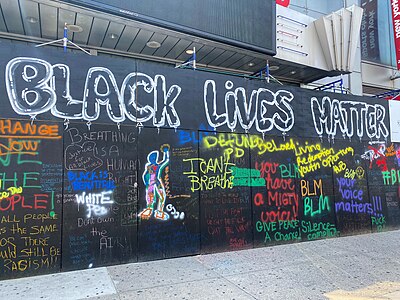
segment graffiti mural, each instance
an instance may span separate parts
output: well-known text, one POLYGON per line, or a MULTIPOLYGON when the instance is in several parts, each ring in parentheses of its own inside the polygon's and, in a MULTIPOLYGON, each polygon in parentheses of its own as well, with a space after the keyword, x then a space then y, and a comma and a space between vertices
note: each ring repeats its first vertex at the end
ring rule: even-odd
POLYGON ((63 257, 63 268, 69 270, 107 265, 112 263, 136 261, 137 242, 136 244, 138 194, 138 165, 136 159, 136 148, 137 138, 136 127, 123 126, 119 129, 103 125, 94 124, 89 128, 84 124, 70 123, 65 131, 64 146, 64 191, 63 200, 64 218, 63 247, 65 255, 63 257))
POLYGON ((400 185, 398 181, 399 166, 397 157, 400 149, 400 144, 396 143, 368 143, 364 148, 362 158, 367 164, 366 171, 366 175, 368 179, 368 185, 371 207, 374 213, 371 216, 372 230, 378 232, 387 230, 397 228, 400 221, 400 215, 399 211, 400 205, 400 185))
MULTIPOLYGON (((273 90, 262 83, 250 85, 242 80, 211 79, 203 78, 195 83, 201 91, 195 98, 203 98, 201 111, 188 118, 187 111, 191 111, 186 99, 192 96, 193 89, 184 85, 178 77, 152 72, 141 72, 133 65, 133 70, 124 74, 116 74, 107 67, 92 66, 85 70, 83 84, 81 88, 81 95, 71 95, 72 69, 69 65, 58 62, 53 63, 39 58, 22 56, 9 60, 5 67, 5 76, 6 92, 13 112, 22 116, 29 116, 34 119, 38 116, 49 114, 53 117, 64 120, 85 120, 90 127, 91 122, 103 120, 117 124, 126 123, 158 127, 187 128, 200 129, 200 124, 205 124, 214 130, 223 130, 269 134, 280 134, 285 136, 295 132, 295 136, 302 132, 299 136, 317 137, 330 139, 341 138, 385 141, 389 138, 387 105, 344 99, 332 99, 327 96, 320 98, 310 92, 303 91, 311 105, 306 112, 300 102, 303 95, 298 99, 296 93, 285 89, 273 90), (304 114, 313 122, 306 124, 301 119, 304 114), (122 77, 121 81, 116 79, 122 77)), ((158 71, 167 68, 163 66, 158 71)))
POLYGON ((387 124, 385 124, 386 110, 384 106, 380 104, 375 104, 371 105, 366 103, 355 101, 341 101, 327 97, 323 97, 321 102, 315 97, 311 97, 311 109, 315 130, 319 136, 326 135, 334 139, 337 135, 341 135, 350 139, 356 137, 360 139, 366 136, 370 139, 380 139, 385 140, 389 136, 389 132, 387 124))
POLYGON ((378 232, 400 228, 400 144, 390 142, 388 104, 377 99, 319 92, 220 74, 177 69, 165 64, 105 55, 86 57, 79 53, 64 53, 52 48, 31 49, 29 45, 2 40, 1 80, 0 155, 0 279, 125 263, 299 242, 371 232, 378 232))
POLYGON ((26 121, 6 120, 1 119, 0 124, 0 164, 1 168, 0 177, 0 278, 17 277, 56 272, 60 269, 61 264, 62 180, 62 130, 57 123, 39 122, 32 124, 26 121))
MULTIPOLYGON (((198 157, 198 148, 195 142, 196 138, 182 144, 179 140, 179 130, 167 129, 143 128, 138 137, 138 160, 141 166, 140 171, 142 177, 139 183, 138 232, 138 260, 148 260, 181 256, 200 252, 199 225, 199 198, 198 191, 191 191, 192 184, 185 174, 187 169, 186 160, 193 157, 198 157)), ((194 163, 192 172, 197 172, 198 166, 194 163)))
POLYGON ((221 249, 230 250, 246 249, 252 247, 250 191, 251 188, 249 162, 249 150, 245 148, 240 151, 235 151, 235 145, 226 144, 222 147, 217 143, 213 143, 214 138, 220 141, 225 140, 236 140, 240 139, 238 134, 231 133, 227 134, 223 133, 219 133, 204 137, 200 147, 199 156, 202 158, 199 160, 199 171, 194 176, 199 184, 195 184, 200 192, 200 207, 202 252, 206 253, 220 251, 221 249))

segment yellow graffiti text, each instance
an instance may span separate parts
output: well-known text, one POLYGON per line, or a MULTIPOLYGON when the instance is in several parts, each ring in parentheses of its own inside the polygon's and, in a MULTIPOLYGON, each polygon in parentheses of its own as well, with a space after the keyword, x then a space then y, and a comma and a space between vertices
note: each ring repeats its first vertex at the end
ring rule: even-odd
POLYGON ((235 165, 229 162, 229 157, 225 156, 221 156, 217 158, 211 158, 207 160, 202 158, 193 158, 185 159, 182 161, 190 164, 190 170, 182 173, 185 175, 187 175, 191 182, 191 191, 193 192, 199 190, 211 190, 218 187, 222 189, 231 189, 233 186, 233 178, 232 171, 231 167, 235 165), (199 170, 198 172, 196 169, 197 165, 199 170))

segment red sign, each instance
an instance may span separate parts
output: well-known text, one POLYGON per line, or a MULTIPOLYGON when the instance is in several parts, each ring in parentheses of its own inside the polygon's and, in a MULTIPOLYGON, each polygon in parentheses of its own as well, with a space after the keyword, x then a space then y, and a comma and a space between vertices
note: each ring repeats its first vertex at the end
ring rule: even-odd
POLYGON ((288 7, 290 3, 290 0, 276 0, 276 3, 285 7, 288 7))
POLYGON ((400 11, 399 0, 391 0, 392 13, 392 17, 394 32, 394 36, 396 55, 397 68, 399 71, 400 67, 400 11))

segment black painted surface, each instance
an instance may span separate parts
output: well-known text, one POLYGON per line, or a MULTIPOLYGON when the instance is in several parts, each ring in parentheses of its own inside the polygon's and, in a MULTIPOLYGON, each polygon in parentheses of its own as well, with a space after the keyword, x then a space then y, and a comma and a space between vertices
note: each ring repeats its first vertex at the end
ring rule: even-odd
POLYGON ((342 163, 336 169, 334 173, 335 205, 338 228, 342 236, 357 233, 363 233, 371 230, 371 222, 370 215, 378 212, 371 205, 368 192, 367 179, 367 164, 365 160, 361 158, 364 144, 356 141, 351 143, 336 141, 332 145, 334 149, 348 149, 348 153, 341 158, 342 163))
POLYGON ((197 134, 192 134, 193 140, 186 143, 181 143, 180 130, 147 128, 141 128, 138 143, 138 150, 140 165, 140 170, 138 180, 139 192, 139 234, 138 238, 139 252, 139 261, 175 257, 199 253, 200 244, 199 223, 199 213, 198 190, 192 190, 188 175, 197 171, 197 164, 195 160, 198 156, 198 149, 194 141, 198 139, 197 134))
POLYGON ((282 137, 270 137, 263 139, 263 136, 251 136, 253 145, 251 152, 251 168, 258 170, 260 179, 265 185, 256 186, 252 187, 253 220, 254 232, 254 242, 255 246, 259 246, 279 244, 292 241, 300 241, 301 237, 299 229, 299 210, 301 198, 299 197, 297 184, 298 170, 297 170, 294 147, 296 142, 291 139, 284 140, 282 137), (284 149, 294 149, 292 150, 282 150, 284 149))
POLYGON ((138 176, 137 153, 136 149, 137 141, 136 127, 130 126, 116 126, 94 125, 79 124, 71 123, 65 131, 64 148, 64 164, 63 257, 63 270, 69 270, 95 267, 126 262, 132 262, 137 260, 137 217, 138 193, 137 182, 138 176))
POLYGON ((66 54, 54 48, 33 50, 33 46, 2 39, 0 43, 1 93, 0 132, 0 263, 1 279, 129 262, 149 260, 270 245, 399 228, 400 224, 399 184, 400 180, 400 144, 390 142, 388 104, 377 99, 304 90, 293 87, 271 85, 261 81, 191 70, 178 70, 168 65, 106 56, 91 57, 71 52, 66 54), (155 215, 160 199, 165 199, 163 210, 155 215), (154 206, 147 202, 153 196, 154 206), (42 85, 35 86, 43 78, 42 85))
POLYGON ((368 186, 371 204, 377 213, 371 215, 372 231, 382 231, 399 228, 400 224, 399 177, 399 172, 400 168, 399 159, 400 155, 398 143, 377 143, 379 144, 365 145, 364 151, 364 158, 368 163, 367 175, 368 177, 368 186))
POLYGON ((207 253, 218 252, 222 250, 235 250, 252 248, 251 209, 250 188, 249 151, 247 147, 237 147, 241 142, 248 138, 246 134, 223 133, 217 133, 205 136, 200 144, 199 157, 199 171, 196 178, 200 183, 198 187, 200 191, 201 241, 201 253, 207 253))
POLYGON ((64 53, 58 49, 37 49, 32 46, 12 43, 4 39, 0 41, 3 59, 0 63, 0 68, 6 70, 5 85, 0 85, 0 93, 8 95, 9 101, 2 113, 4 117, 18 117, 35 115, 37 119, 65 121, 64 119, 95 122, 114 123, 197 130, 204 127, 226 132, 247 133, 293 137, 316 137, 352 140, 390 140, 389 127, 388 104, 376 98, 326 93, 292 87, 269 84, 261 80, 251 80, 233 76, 190 70, 175 69, 174 66, 158 63, 105 56, 92 57, 79 53, 64 53), (29 91, 37 91, 43 99, 31 107, 26 101, 30 102, 32 93, 27 93, 28 99, 23 98, 23 92, 27 87, 29 91), (24 69, 29 70, 30 80, 23 76, 24 69), (39 81, 46 82, 39 88, 34 87, 39 81), (56 78, 53 85, 52 74, 56 78))
POLYGON ((1 134, 0 139, 0 196, 0 278, 8 278, 26 276, 56 272, 60 270, 61 256, 62 206, 62 129, 57 124, 49 122, 36 122, 0 119, 1 134))
POLYGON ((335 206, 335 196, 334 189, 335 171, 340 173, 339 167, 334 163, 332 158, 338 155, 338 150, 345 146, 338 147, 326 140, 314 139, 298 139, 297 155, 296 156, 300 171, 299 185, 300 209, 300 223, 302 239, 305 241, 310 241, 318 239, 335 237, 339 236, 339 229, 335 217, 336 213, 335 206), (300 163, 300 159, 306 159, 308 163, 300 163), (304 170, 301 166, 305 166, 304 170))

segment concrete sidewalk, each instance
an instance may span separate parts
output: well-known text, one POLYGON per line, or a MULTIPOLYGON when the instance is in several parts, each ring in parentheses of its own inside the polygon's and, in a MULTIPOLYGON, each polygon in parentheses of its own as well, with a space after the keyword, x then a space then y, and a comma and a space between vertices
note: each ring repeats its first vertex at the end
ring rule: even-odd
POLYGON ((400 231, 364 235, 240 251, 123 265, 5 281, 0 281, 0 299, 22 299, 26 300, 43 299, 99 299, 103 300, 116 299, 347 299, 400 299, 400 231))

